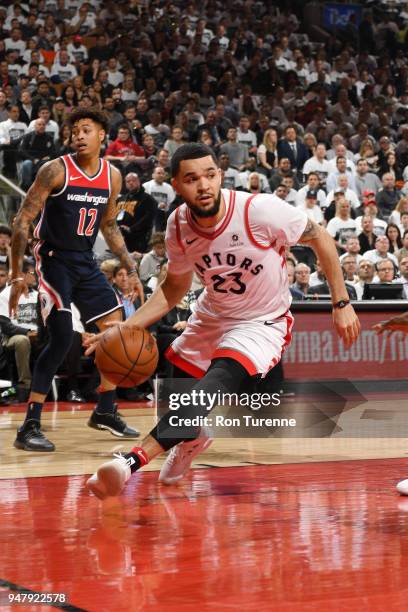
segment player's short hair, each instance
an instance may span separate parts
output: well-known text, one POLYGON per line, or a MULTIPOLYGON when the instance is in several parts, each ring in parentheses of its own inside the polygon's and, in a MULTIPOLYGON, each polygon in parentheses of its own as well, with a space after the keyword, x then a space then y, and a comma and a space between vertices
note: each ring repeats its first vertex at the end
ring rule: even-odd
POLYGON ((73 111, 68 117, 68 122, 71 128, 81 119, 89 119, 100 125, 105 132, 109 132, 109 126, 108 119, 105 113, 96 108, 92 107, 90 108, 79 108, 73 111))
POLYGON ((209 156, 213 159, 216 166, 217 164, 217 159, 213 150, 209 147, 203 144, 197 143, 188 143, 181 146, 176 150, 172 156, 171 161, 171 173, 172 177, 176 176, 178 172, 180 167, 180 163, 184 160, 197 159, 209 156))

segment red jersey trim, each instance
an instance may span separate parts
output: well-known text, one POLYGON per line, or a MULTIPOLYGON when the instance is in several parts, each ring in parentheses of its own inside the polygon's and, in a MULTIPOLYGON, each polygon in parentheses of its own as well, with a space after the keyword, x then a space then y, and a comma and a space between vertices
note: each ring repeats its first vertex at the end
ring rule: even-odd
POLYGON ((191 363, 186 360, 178 354, 173 350, 172 346, 169 346, 165 352, 164 355, 169 361, 180 369, 184 371, 192 376, 196 378, 201 378, 205 375, 205 371, 191 363))
POLYGON ((208 233, 201 231, 197 227, 192 218, 190 209, 187 206, 186 218, 188 223, 190 227, 194 232, 200 236, 210 240, 213 240, 223 233, 227 227, 232 217, 234 211, 236 195, 235 191, 230 191, 229 203, 228 210, 220 227, 216 231, 212 233, 208 233))
POLYGON ((183 253, 185 254, 185 249, 181 238, 180 217, 180 207, 178 207, 175 212, 175 220, 176 238, 179 245, 183 253))
MULTIPOLYGON (((67 162, 65 158, 67 156, 62 156, 57 159, 61 159, 63 163, 64 167, 64 183, 62 188, 59 192, 53 193, 50 194, 50 197, 54 197, 62 195, 66 189, 68 184, 68 167, 67 162)), ((41 222, 44 210, 43 208, 43 210, 40 221, 41 224, 41 222)), ((39 225, 36 226, 39 227, 39 225)))
POLYGON ((274 358, 271 363, 268 371, 274 367, 282 358, 283 354, 290 343, 292 338, 292 330, 294 319, 291 313, 288 311, 283 315, 286 320, 287 329, 286 327, 286 333, 281 350, 281 354, 278 358, 274 358))
POLYGON ((240 363, 246 370, 251 376, 256 375, 258 372, 257 368, 253 362, 247 356, 240 352, 233 349, 223 348, 218 348, 212 356, 212 359, 219 358, 229 358, 234 360, 240 363))
POLYGON ((37 275, 39 279, 39 291, 42 286, 44 289, 50 296, 56 306, 58 310, 64 310, 64 305, 62 299, 60 295, 44 278, 42 273, 41 258, 39 251, 43 243, 44 242, 39 241, 34 249, 34 255, 36 262, 36 269, 37 275))
POLYGON ((267 250, 271 248, 275 245, 275 241, 269 245, 263 245, 257 242, 254 237, 251 230, 249 220, 249 206, 256 194, 251 195, 245 203, 244 220, 245 218, 245 226, 248 237, 252 244, 259 248, 263 250, 267 250))
MULTIPOLYGON (((77 164, 70 153, 66 157, 68 162, 68 167, 70 162, 71 163, 75 171, 78 171, 85 179, 89 181, 93 181, 97 179, 101 175, 103 171, 106 167, 103 159, 100 158, 99 161, 100 166, 96 174, 92 176, 90 176, 81 169, 77 164)), ((70 181, 70 176, 69 179, 70 181)))

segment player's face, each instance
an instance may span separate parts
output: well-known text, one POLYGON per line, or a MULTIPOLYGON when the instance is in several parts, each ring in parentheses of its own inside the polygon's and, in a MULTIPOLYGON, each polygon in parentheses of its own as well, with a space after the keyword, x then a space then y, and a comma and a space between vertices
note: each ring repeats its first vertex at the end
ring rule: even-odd
POLYGON ((72 129, 72 143, 75 150, 77 151, 78 155, 90 157, 97 155, 99 155, 101 145, 105 137, 105 133, 101 126, 90 119, 87 118, 81 119, 75 123, 72 129))
POLYGON ((186 160, 181 161, 178 173, 176 177, 172 179, 172 185, 175 190, 184 200, 197 217, 206 218, 214 216, 219 212, 221 201, 221 171, 217 166, 211 156, 206 156, 198 159, 186 160))

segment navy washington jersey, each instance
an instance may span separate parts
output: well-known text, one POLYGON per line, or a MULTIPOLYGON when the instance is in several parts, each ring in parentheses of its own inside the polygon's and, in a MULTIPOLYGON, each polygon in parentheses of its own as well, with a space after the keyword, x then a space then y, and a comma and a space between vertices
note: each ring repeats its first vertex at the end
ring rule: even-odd
POLYGON ((59 158, 63 161, 65 168, 65 179, 63 187, 58 193, 49 194, 42 211, 41 217, 35 229, 34 236, 56 249, 75 251, 86 251, 91 250, 97 236, 101 219, 107 205, 111 190, 110 163, 100 158, 100 164, 98 172, 93 176, 88 176, 77 164, 73 155, 66 155, 59 158))

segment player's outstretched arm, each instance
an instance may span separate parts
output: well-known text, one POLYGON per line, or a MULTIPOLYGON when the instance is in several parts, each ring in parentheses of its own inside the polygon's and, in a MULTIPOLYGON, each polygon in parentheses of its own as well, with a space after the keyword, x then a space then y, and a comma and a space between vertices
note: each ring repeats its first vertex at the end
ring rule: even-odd
POLYGON ((111 252, 119 259, 122 266, 128 270, 129 275, 132 288, 132 301, 138 295, 142 303, 144 303, 144 291, 135 266, 135 262, 127 250, 122 234, 117 224, 116 219, 118 212, 117 203, 117 199, 121 190, 122 180, 120 172, 115 167, 111 166, 111 184, 112 182, 111 194, 105 211, 102 218, 100 228, 102 233, 111 252))
POLYGON ((408 334, 408 311, 389 319, 381 322, 373 326, 373 328, 378 334, 382 334, 385 330, 394 331, 402 331, 408 334))
POLYGON ((10 281, 12 285, 10 294, 9 305, 10 318, 14 316, 20 296, 24 288, 22 270, 23 260, 28 238, 30 226, 42 209, 48 196, 54 191, 58 191, 62 186, 65 179, 65 175, 63 163, 57 159, 49 162, 43 165, 38 172, 34 182, 28 191, 14 220, 13 225, 11 244, 11 277, 10 281))
POLYGON ((300 239, 300 243, 305 244, 313 249, 319 259, 327 280, 330 290, 333 306, 333 320, 337 333, 343 340, 346 347, 351 346, 357 338, 360 332, 360 324, 356 314, 350 303, 344 280, 338 254, 333 240, 326 230, 311 220, 308 220, 306 227, 300 239), (335 305, 340 304, 347 302, 345 306, 340 308, 335 305))

